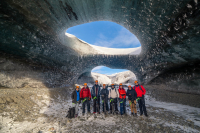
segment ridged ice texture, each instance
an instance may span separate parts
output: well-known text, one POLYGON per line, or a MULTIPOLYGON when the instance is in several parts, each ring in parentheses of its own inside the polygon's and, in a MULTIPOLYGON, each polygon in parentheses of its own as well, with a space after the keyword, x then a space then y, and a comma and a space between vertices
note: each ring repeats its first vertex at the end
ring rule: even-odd
MULTIPOLYGON (((169 89, 176 91, 191 93, 196 93, 200 94, 200 41, 199 37, 200 25, 200 4, 198 0, 142 0, 144 1, 136 0, 5 0, 0 1, 0 50, 4 60, 1 66, 1 73, 7 74, 9 69, 5 67, 6 62, 12 62, 40 73, 38 80, 47 81, 46 85, 50 86, 62 86, 76 81, 80 75, 90 72, 91 69, 99 65, 104 65, 113 68, 123 68, 132 70, 140 81, 146 84, 153 84, 162 89, 169 89), (66 37, 65 33, 68 28, 77 25, 94 21, 99 21, 101 20, 112 21, 123 26, 135 35, 141 43, 142 51, 140 55, 110 55, 108 56, 97 54, 98 52, 90 46, 77 39, 66 37)), ((4 82, 3 86, 7 86, 5 77, 4 82)), ((14 71, 18 71, 18 69, 11 69, 14 71)))

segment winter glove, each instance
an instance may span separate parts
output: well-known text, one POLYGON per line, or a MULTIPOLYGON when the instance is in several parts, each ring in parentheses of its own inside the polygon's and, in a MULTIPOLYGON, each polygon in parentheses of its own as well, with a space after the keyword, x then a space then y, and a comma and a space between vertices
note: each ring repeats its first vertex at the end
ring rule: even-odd
POLYGON ((114 101, 112 100, 114 99, 110 99, 110 102, 114 101))
MULTIPOLYGON (((98 98, 96 96, 92 98, 94 99, 94 100, 98 98)), ((90 98, 89 97, 89 99, 90 99, 90 98)))
POLYGON ((87 99, 90 101, 91 99, 92 98, 87 99))
POLYGON ((88 99, 84 99, 83 101, 82 99, 82 103, 83 103, 88 99))
POLYGON ((141 99, 139 98, 137 98, 137 101, 141 99))

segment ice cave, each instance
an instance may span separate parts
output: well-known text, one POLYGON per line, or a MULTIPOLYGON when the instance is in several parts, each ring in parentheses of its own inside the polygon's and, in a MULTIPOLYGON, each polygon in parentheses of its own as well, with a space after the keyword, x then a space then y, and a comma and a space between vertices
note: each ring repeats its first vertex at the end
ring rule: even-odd
POLYGON ((18 133, 37 132, 145 132, 200 132, 200 38, 200 2, 197 0, 147 0, 143 1, 137 0, 0 0, 0 7, 0 100, 0 132, 20 132, 18 133), (133 118, 117 116, 101 117, 100 115, 96 120, 91 116, 86 118, 66 119, 67 110, 71 103, 71 96, 70 95, 75 87, 74 85, 82 76, 90 74, 91 70, 100 65, 118 69, 127 69, 134 73, 139 83, 143 85, 147 91, 146 101, 149 118, 133 118), (105 48, 100 48, 97 46, 93 46, 66 32, 67 29, 74 26, 95 21, 108 21, 116 23, 124 27, 136 36, 141 44, 141 49, 134 49, 140 51, 139 54, 107 53, 105 48))

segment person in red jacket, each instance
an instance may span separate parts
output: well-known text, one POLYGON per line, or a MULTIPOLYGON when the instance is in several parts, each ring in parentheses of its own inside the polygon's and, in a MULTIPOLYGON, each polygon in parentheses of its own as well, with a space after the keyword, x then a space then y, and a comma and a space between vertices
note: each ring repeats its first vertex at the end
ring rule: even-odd
POLYGON ((147 114, 145 103, 145 99, 144 96, 146 93, 146 92, 145 88, 141 85, 138 84, 138 81, 133 82, 135 83, 135 87, 134 85, 133 90, 134 88, 137 94, 137 100, 139 105, 140 111, 140 116, 142 116, 143 115, 143 111, 145 116, 149 116, 147 114))
POLYGON ((84 87, 81 89, 80 93, 80 97, 82 100, 82 107, 83 111, 82 109, 82 115, 86 114, 85 113, 85 104, 87 104, 87 112, 90 113, 90 102, 89 102, 91 99, 91 95, 90 90, 87 85, 87 83, 84 83, 84 87))
POLYGON ((118 88, 119 93, 119 97, 120 107, 120 113, 121 115, 125 114, 126 110, 126 106, 125 108, 126 102, 126 92, 122 85, 122 83, 119 84, 119 90, 118 88))

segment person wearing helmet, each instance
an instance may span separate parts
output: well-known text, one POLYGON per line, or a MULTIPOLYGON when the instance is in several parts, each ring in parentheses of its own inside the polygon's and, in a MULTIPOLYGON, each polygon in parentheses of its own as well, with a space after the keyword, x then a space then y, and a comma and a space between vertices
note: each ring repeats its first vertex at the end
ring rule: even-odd
POLYGON ((103 89, 101 91, 102 105, 103 111, 104 113, 104 102, 106 106, 107 107, 105 107, 107 112, 108 110, 109 112, 108 105, 108 95, 109 93, 106 85, 104 83, 103 85, 103 89))
POLYGON ((96 79, 95 84, 92 88, 91 93, 93 100, 93 111, 94 115, 98 110, 98 113, 100 113, 100 93, 101 89, 99 85, 98 84, 98 79, 97 81, 96 79), (97 106, 99 107, 96 107, 97 106))
POLYGON ((91 95, 89 87, 88 88, 87 83, 84 83, 84 87, 81 89, 80 93, 80 97, 82 100, 82 104, 83 102, 82 107, 83 111, 82 109, 82 115, 86 114, 85 113, 85 104, 87 104, 87 110, 89 114, 90 112, 90 102, 89 102, 91 98, 91 95))
POLYGON ((145 116, 149 116, 147 114, 145 103, 145 99, 144 96, 146 92, 145 88, 141 85, 138 84, 138 81, 133 82, 135 83, 135 86, 133 87, 135 90, 137 94, 137 100, 139 105, 140 111, 140 116, 142 116, 143 115, 143 111, 145 116))
POLYGON ((134 115, 135 112, 135 116, 137 116, 136 103, 137 94, 135 90, 135 89, 132 88, 130 84, 128 87, 127 93, 126 91, 126 96, 128 96, 129 103, 131 110, 131 114, 134 115), (134 110, 134 113, 133 112, 134 110))
POLYGON ((79 86, 76 86, 76 90, 74 90, 71 96, 72 100, 72 107, 76 108, 75 109, 75 117, 79 116, 78 115, 78 107, 80 103, 80 99, 79 86))
POLYGON ((122 85, 122 83, 119 84, 119 90, 118 88, 119 93, 119 97, 120 107, 120 114, 122 115, 126 113, 126 92, 122 85))
POLYGON ((119 93, 115 87, 114 83, 113 85, 112 83, 111 88, 109 91, 109 93, 108 97, 110 100, 110 113, 112 113, 112 109, 114 112, 114 108, 112 108, 112 104, 114 103, 115 107, 115 113, 119 112, 118 111, 118 105, 117 107, 118 103, 117 105, 117 100, 119 97, 119 93))

